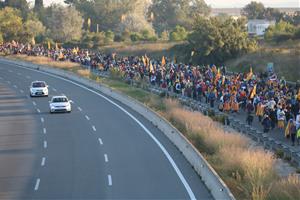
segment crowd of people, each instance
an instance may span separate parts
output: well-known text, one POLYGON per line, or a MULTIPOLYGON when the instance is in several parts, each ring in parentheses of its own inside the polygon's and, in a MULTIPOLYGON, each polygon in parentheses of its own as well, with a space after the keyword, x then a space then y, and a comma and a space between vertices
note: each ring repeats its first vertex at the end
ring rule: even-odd
POLYGON ((7 54, 24 54, 36 56, 47 56, 57 61, 63 61, 67 60, 73 62, 80 63, 94 70, 115 71, 121 72, 123 78, 129 80, 147 81, 154 86, 160 87, 168 92, 172 92, 204 102, 208 103, 212 108, 217 107, 221 111, 226 113, 237 112, 246 112, 246 122, 251 126, 256 116, 263 127, 263 132, 268 133, 275 129, 279 129, 286 138, 291 139, 292 146, 296 144, 300 145, 300 83, 294 85, 288 84, 284 78, 278 78, 272 70, 267 70, 263 73, 254 73, 251 67, 247 72, 242 73, 228 74, 225 66, 218 67, 214 65, 204 66, 197 66, 190 64, 177 63, 171 59, 164 57, 160 60, 149 59, 147 55, 140 57, 135 56, 125 57, 118 56, 114 53, 107 55, 85 49, 73 48, 60 48, 56 44, 54 48, 49 47, 26 45, 13 42, 0 45, 0 52, 7 54))

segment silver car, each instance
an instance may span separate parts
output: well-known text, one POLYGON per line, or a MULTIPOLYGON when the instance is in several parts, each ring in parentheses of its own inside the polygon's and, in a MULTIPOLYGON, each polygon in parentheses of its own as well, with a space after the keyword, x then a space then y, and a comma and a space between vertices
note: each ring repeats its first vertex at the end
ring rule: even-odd
POLYGON ((66 96, 55 96, 53 97, 52 98, 50 102, 49 100, 50 113, 61 112, 66 112, 70 113, 71 111, 71 102, 73 101, 69 100, 66 96))
POLYGON ((47 86, 46 82, 42 81, 35 81, 31 83, 30 88, 30 95, 31 97, 38 96, 48 96, 48 84, 47 86))

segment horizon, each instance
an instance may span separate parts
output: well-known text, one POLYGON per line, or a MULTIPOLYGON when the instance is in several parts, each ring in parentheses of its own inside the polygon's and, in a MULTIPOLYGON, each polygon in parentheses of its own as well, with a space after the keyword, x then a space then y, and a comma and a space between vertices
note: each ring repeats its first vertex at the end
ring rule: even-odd
MULTIPOLYGON (((213 8, 242 8, 246 5, 250 3, 253 0, 231 0, 230 2, 222 0, 205 0, 206 3, 213 8)), ((282 0, 257 0, 255 1, 263 3, 265 7, 282 8, 300 8, 300 1, 298 0, 290 0, 286 1, 282 0)), ((63 5, 64 0, 44 0, 45 7, 46 6, 48 6, 52 4, 53 3, 62 3, 63 5)), ((29 0, 29 2, 33 3, 35 1, 33 0, 29 0)))

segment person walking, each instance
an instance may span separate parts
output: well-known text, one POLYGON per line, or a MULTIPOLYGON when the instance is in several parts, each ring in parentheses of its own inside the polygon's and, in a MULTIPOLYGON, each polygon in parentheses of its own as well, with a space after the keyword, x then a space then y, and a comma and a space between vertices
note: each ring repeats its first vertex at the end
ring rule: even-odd
POLYGON ((295 123, 295 121, 291 119, 289 122, 290 123, 289 128, 289 133, 291 138, 292 144, 293 147, 295 144, 295 142, 297 131, 295 123))
POLYGON ((265 115, 262 122, 263 127, 263 131, 264 133, 268 133, 270 131, 271 125, 271 120, 269 116, 267 115, 265 115))

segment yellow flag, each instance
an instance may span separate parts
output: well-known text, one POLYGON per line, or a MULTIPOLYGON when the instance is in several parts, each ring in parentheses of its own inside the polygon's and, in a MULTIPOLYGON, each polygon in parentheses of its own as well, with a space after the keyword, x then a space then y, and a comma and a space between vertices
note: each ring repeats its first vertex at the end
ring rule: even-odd
POLYGON ((300 89, 299 89, 297 97, 298 101, 300 101, 300 89))
POLYGON ((251 99, 253 99, 256 94, 257 86, 258 85, 254 85, 254 87, 251 93, 250 98, 251 99))
POLYGON ((161 65, 164 66, 166 65, 166 61, 164 56, 163 55, 161 65))
POLYGON ((51 48, 51 44, 49 40, 48 42, 48 48, 50 51, 51 48))
POLYGON ((146 60, 144 56, 142 56, 142 60, 145 67, 147 65, 146 60))
POLYGON ((36 44, 35 39, 36 38, 32 37, 32 42, 30 43, 34 46, 36 44))
POLYGON ((87 22, 88 28, 92 27, 91 26, 91 19, 89 18, 88 17, 87 22))
POLYGON ((152 64, 152 62, 150 62, 150 72, 154 72, 154 68, 152 64))
POLYGON ((126 18, 126 15, 123 14, 121 17, 121 22, 124 22, 126 18))
POLYGON ((252 78, 253 74, 253 70, 251 66, 250 71, 247 75, 247 80, 253 79, 252 78))

